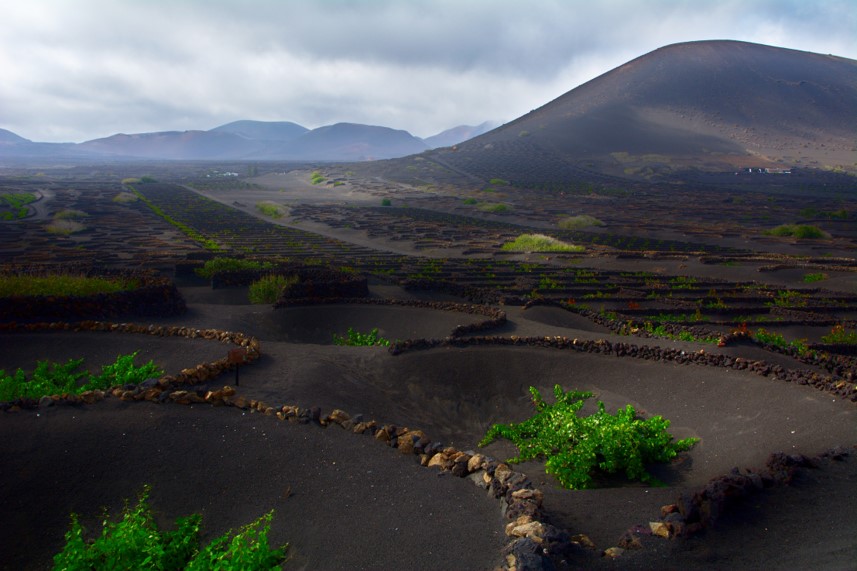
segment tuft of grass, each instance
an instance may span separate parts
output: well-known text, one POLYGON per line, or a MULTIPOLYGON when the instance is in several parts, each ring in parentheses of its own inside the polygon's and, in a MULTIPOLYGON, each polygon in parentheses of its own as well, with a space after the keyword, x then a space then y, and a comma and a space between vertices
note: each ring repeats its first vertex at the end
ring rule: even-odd
POLYGON ((479 202, 474 198, 470 197, 463 200, 463 204, 468 205, 475 205, 479 202))
POLYGON ((346 346, 389 346, 391 341, 379 336, 379 332, 378 328, 374 328, 368 333, 361 333, 349 327, 346 336, 333 335, 333 340, 335 345, 346 346))
POLYGON ((586 249, 582 246, 575 245, 564 242, 552 237, 539 234, 521 234, 513 241, 505 243, 501 248, 503 251, 524 252, 582 252, 586 249))
POLYGON ((101 536, 86 540, 86 531, 80 523, 77 514, 72 513, 70 527, 65 536, 65 544, 61 552, 54 556, 54 570, 91 570, 136 569, 173 571, 182 570, 246 570, 257 571, 275 569, 286 559, 288 544, 273 550, 267 541, 273 510, 234 533, 230 530, 200 550, 199 545, 202 516, 198 514, 177 518, 174 531, 163 531, 158 528, 147 500, 151 489, 147 484, 143 489, 135 506, 130 508, 126 500, 120 521, 111 522, 108 513, 104 514, 101 536))
POLYGON ((825 280, 828 277, 827 274, 821 273, 808 273, 803 276, 803 281, 806 283, 812 283, 825 280))
POLYGON ((252 304, 271 304, 275 303, 282 293, 284 289, 298 282, 298 276, 266 275, 252 283, 249 288, 249 299, 252 304))
POLYGON ((589 227, 598 226, 604 226, 604 222, 590 215, 578 215, 562 218, 557 224, 558 227, 565 230, 576 230, 589 227))
POLYGON ((132 193, 128 192, 120 192, 111 200, 114 202, 120 204, 124 204, 136 202, 140 199, 138 196, 132 193))
POLYGON ((266 216, 277 219, 281 218, 285 215, 285 211, 284 207, 276 203, 268 201, 265 201, 256 203, 256 209, 266 216))
POLYGON ((39 276, 0 275, 0 297, 23 296, 84 296, 130 290, 139 287, 139 281, 134 279, 88 277, 83 275, 61 274, 39 276))
POLYGON ((764 232, 765 235, 780 237, 792 237, 800 239, 827 239, 831 236, 816 226, 801 224, 784 224, 764 232))
POLYGON ((512 209, 509 205, 502 203, 484 203, 478 207, 481 211, 490 213, 501 214, 506 213, 511 211, 512 209))
POLYGON ((586 400, 593 396, 591 392, 564 391, 560 385, 554 385, 554 404, 547 404, 534 386, 529 388, 536 413, 521 423, 495 424, 490 427, 479 446, 486 446, 499 437, 509 440, 518 448, 519 454, 507 462, 518 463, 536 459, 544 459, 547 473, 554 475, 565 488, 582 489, 594 487, 596 474, 623 472, 628 479, 654 484, 660 483, 646 471, 646 463, 667 463, 680 453, 689 449, 700 439, 688 438, 673 442, 673 437, 667 430, 671 422, 659 416, 643 419, 639 418, 633 406, 629 404, 612 414, 606 412, 603 402, 598 401, 598 411, 588 416, 577 415, 586 400))

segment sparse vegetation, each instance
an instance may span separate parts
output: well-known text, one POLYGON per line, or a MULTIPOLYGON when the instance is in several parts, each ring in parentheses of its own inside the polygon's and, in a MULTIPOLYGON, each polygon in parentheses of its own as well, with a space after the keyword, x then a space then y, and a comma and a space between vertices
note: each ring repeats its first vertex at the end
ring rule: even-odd
POLYGON ((604 222, 590 215, 577 215, 563 218, 557 224, 558 227, 565 230, 576 230, 596 226, 603 226, 604 222))
POLYGON ((37 200, 37 196, 32 193, 0 193, 0 220, 12 220, 25 218, 29 211, 27 206, 37 200))
POLYGON ((494 178, 490 179, 489 184, 495 186, 507 186, 510 184, 509 181, 499 178, 494 178))
POLYGON ((368 333, 361 333, 349 327, 346 336, 333 335, 333 341, 335 345, 346 346, 389 346, 391 341, 379 336, 379 332, 378 328, 374 328, 368 333))
POLYGON ((575 245, 564 242, 552 237, 539 234, 523 234, 518 236, 515 240, 504 244, 501 249, 505 251, 524 252, 581 252, 586 249, 582 246, 575 245))
POLYGON ((255 207, 263 214, 272 218, 278 219, 283 217, 286 212, 285 208, 283 206, 273 202, 266 201, 256 203, 255 207))
POLYGON ((821 273, 808 273, 803 276, 803 281, 806 283, 812 283, 825 280, 828 277, 827 274, 821 273))
POLYGON ((13 375, 8 375, 4 370, 0 370, 0 402, 6 402, 21 398, 38 399, 44 396, 67 394, 78 394, 91 390, 103 390, 112 386, 128 384, 138 384, 146 379, 160 377, 164 372, 151 361, 140 367, 135 366, 133 362, 137 353, 126 355, 119 355, 114 363, 102 367, 101 375, 93 375, 81 369, 84 359, 72 359, 63 364, 46 361, 38 361, 31 377, 27 378, 26 372, 19 368, 13 375))
POLYGON ((195 272, 198 276, 209 279, 219 272, 253 270, 263 270, 274 269, 273 262, 227 257, 216 257, 210 260, 207 260, 201 268, 197 268, 195 272))
POLYGON ((799 239, 826 239, 831 236, 816 226, 801 224, 784 224, 764 232, 765 235, 780 237, 791 237, 799 239))
POLYGON ((264 276, 258 280, 254 281, 249 288, 249 299, 252 304, 271 304, 275 303, 282 293, 285 288, 298 282, 298 276, 291 276, 275 275, 274 274, 264 276))
POLYGON ((392 203, 391 199, 387 198, 383 198, 381 202, 381 205, 386 207, 392 205, 392 203))
POLYGON ((492 425, 479 445, 484 447, 499 437, 509 440, 518 448, 519 455, 507 461, 517 463, 540 458, 545 459, 546 471, 556 477, 563 486, 572 489, 593 488, 597 474, 623 472, 629 480, 638 480, 652 484, 659 483, 646 470, 646 463, 669 462, 678 454, 691 448, 700 439, 688 438, 673 442, 673 436, 667 432, 670 422, 657 415, 645 420, 638 417, 634 407, 630 404, 613 414, 607 413, 603 402, 598 402, 598 411, 588 416, 578 415, 585 401, 593 396, 591 392, 565 391, 558 384, 554 388, 555 403, 547 404, 534 386, 529 388, 536 412, 532 417, 520 423, 492 425))
POLYGON ((83 296, 129 290, 139 287, 139 281, 134 279, 89 277, 84 275, 66 274, 54 274, 43 276, 11 275, 0 275, 0 297, 21 296, 83 296))
POLYGON ((832 328, 830 333, 821 337, 821 342, 829 344, 834 344, 857 345, 857 330, 847 330, 843 324, 838 324, 832 328))
POLYGON ((311 174, 311 183, 314 185, 318 185, 324 183, 327 179, 322 175, 320 171, 313 171, 311 174))
POLYGON ((198 514, 177 518, 174 531, 160 531, 148 503, 150 487, 145 486, 134 508, 129 507, 127 500, 120 522, 111 522, 108 514, 103 515, 101 536, 86 540, 86 531, 80 523, 77 515, 72 512, 70 528, 65 535, 65 544, 61 552, 54 556, 54 569, 58 571, 138 569, 171 571, 186 570, 200 571, 219 570, 239 570, 258 571, 276 569, 286 558, 288 544, 272 550, 268 541, 273 510, 233 534, 232 530, 215 539, 203 549, 199 550, 200 532, 202 516, 198 514))
POLYGON ((479 206, 479 210, 490 213, 498 214, 502 214, 511 211, 511 207, 503 203, 484 203, 479 206))
POLYGON ((132 193, 126 192, 121 192, 112 199, 113 202, 121 204, 133 203, 139 200, 139 197, 132 193))

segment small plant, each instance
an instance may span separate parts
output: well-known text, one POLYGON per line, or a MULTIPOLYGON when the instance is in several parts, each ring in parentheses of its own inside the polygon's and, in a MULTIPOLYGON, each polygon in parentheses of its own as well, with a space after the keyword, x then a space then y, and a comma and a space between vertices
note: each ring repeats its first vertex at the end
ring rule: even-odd
POLYGON ((479 202, 474 198, 470 197, 463 200, 463 204, 468 205, 475 205, 479 202))
POLYGON ((581 246, 570 244, 549 236, 538 234, 521 234, 515 240, 505 243, 500 249, 504 251, 523 252, 581 252, 586 249, 581 246))
POLYGON ((490 213, 499 214, 503 214, 511 211, 512 209, 510 206, 503 203, 486 203, 479 206, 479 210, 490 213))
POLYGON ((285 209, 281 205, 268 201, 265 201, 256 203, 256 209, 264 215, 273 218, 278 219, 283 217, 285 213, 285 209))
POLYGON ((595 226, 604 226, 604 222, 590 215, 578 215, 576 216, 571 216, 561 219, 557 224, 558 227, 565 230, 575 230, 595 226))
POLYGON ((847 330, 843 324, 838 324, 832 328, 830 333, 821 337, 821 342, 829 344, 836 344, 857 345, 857 330, 847 330))
POLYGON ((753 336, 758 342, 788 350, 795 350, 799 355, 807 354, 809 350, 805 340, 796 340, 790 341, 786 340, 784 336, 778 333, 770 332, 763 328, 758 328, 753 336))
POLYGON ((378 328, 374 328, 368 333, 361 333, 349 327, 346 336, 333 335, 333 341, 335 345, 346 346, 390 346, 390 341, 379 336, 379 332, 378 328))
POLYGON ((45 396, 68 394, 78 394, 91 390, 103 390, 112 386, 128 384, 137 384, 150 378, 160 377, 164 372, 151 361, 140 367, 133 365, 137 352, 131 354, 118 356, 114 363, 102 367, 101 375, 93 375, 80 369, 85 359, 70 359, 64 365, 46 360, 38 361, 30 379, 20 367, 13 375, 7 375, 4 370, 0 370, 0 402, 8 402, 21 398, 38 399, 45 396))
POLYGON ((322 175, 320 171, 313 171, 311 174, 311 183, 314 185, 318 185, 324 183, 327 179, 322 175))
POLYGON ((555 476, 563 486, 572 489, 582 489, 594 487, 597 473, 611 473, 623 472, 628 479, 658 484, 657 480, 646 471, 646 463, 669 462, 679 453, 689 449, 700 439, 688 438, 673 442, 673 436, 666 432, 671 422, 659 416, 641 420, 630 403, 613 414, 607 413, 603 402, 598 401, 598 412, 588 416, 578 415, 585 401, 593 396, 591 392, 571 391, 566 392, 557 384, 554 388, 555 403, 547 404, 534 386, 529 389, 536 412, 532 417, 520 423, 492 425, 479 445, 486 446, 499 437, 509 440, 518 448, 519 455, 507 461, 514 464, 543 457, 547 472, 555 476))
POLYGON ((803 276, 803 281, 806 283, 812 283, 825 280, 828 277, 827 274, 821 273, 808 273, 803 276))
POLYGON ((508 186, 510 183, 506 180, 499 178, 494 178, 490 179, 489 184, 496 186, 508 186))
POLYGON ((120 522, 111 522, 105 512, 100 536, 90 540, 85 539, 86 531, 80 523, 77 515, 72 512, 70 528, 65 536, 65 544, 61 552, 54 556, 54 571, 77 570, 149 569, 154 570, 250 570, 257 571, 275 569, 286 559, 287 545, 272 550, 267 540, 274 511, 269 512, 233 534, 231 530, 217 538, 200 551, 199 541, 202 516, 198 514, 177 518, 174 531, 161 531, 156 524, 148 502, 150 487, 145 486, 135 507, 129 507, 127 500, 120 522))
POLYGON ((770 306, 772 305, 777 307, 788 308, 802 307, 807 305, 807 295, 800 292, 792 290, 782 290, 777 292, 776 296, 772 302, 766 304, 770 306))
POLYGON ((383 198, 381 202, 381 205, 387 207, 391 206, 393 204, 392 203, 391 199, 387 198, 383 198))
POLYGON ((298 282, 298 276, 285 276, 272 274, 264 276, 258 280, 254 281, 249 287, 249 299, 252 304, 271 304, 275 303, 282 293, 284 289, 298 282))
MULTIPOLYGON (((136 202, 140 199, 138 196, 132 193, 128 192, 121 192, 115 196, 112 201, 119 204, 124 204, 136 202)), ((131 179, 136 180, 137 179, 131 179)))

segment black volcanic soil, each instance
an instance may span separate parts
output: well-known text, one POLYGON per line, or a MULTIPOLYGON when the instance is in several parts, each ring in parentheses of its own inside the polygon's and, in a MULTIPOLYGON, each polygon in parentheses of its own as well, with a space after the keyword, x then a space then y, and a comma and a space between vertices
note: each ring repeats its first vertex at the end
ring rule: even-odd
MULTIPOLYGON (((762 467, 769 452, 812 454, 857 441, 854 405, 815 390, 741 372, 531 348, 438 349, 393 356, 381 348, 339 347, 329 344, 319 331, 350 326, 362 331, 380 324, 391 334, 433 336, 458 324, 462 315, 430 310, 328 306, 274 310, 241 304, 235 290, 185 290, 192 301, 188 315, 160 322, 246 331, 261 338, 263 359, 241 370, 240 394, 268 402, 335 409, 421 430, 462 450, 473 449, 490 422, 522 420, 531 413, 526 388, 532 384, 546 390, 554 384, 593 391, 611 408, 630 402, 643 411, 671 418, 673 434, 703 438, 682 463, 656 470, 669 488, 635 486, 574 492, 560 489, 536 462, 521 467, 546 494, 545 507, 553 523, 592 537, 599 550, 566 561, 568 568, 643 569, 845 569, 854 563, 857 463, 852 459, 800 472, 793 487, 770 490, 733 509, 715 528, 692 540, 645 539, 646 548, 610 562, 598 556, 629 527, 655 520, 662 505, 673 502, 682 490, 693 490, 734 467, 762 467), (305 338, 294 334, 297 322, 317 325, 305 338)), ((292 543, 292 560, 285 569, 490 569, 501 564, 500 549, 505 541, 499 505, 471 483, 418 466, 415 456, 403 456, 368 437, 353 435, 336 427, 294 425, 229 407, 129 404, 112 399, 89 407, 64 406, 2 414, 0 568, 43 569, 61 545, 69 512, 76 511, 95 529, 101 505, 115 513, 147 483, 152 485, 151 505, 164 526, 180 515, 202 512, 206 539, 241 525, 274 508, 273 541, 292 543)), ((2 363, 9 368, 26 364, 28 357, 60 359, 86 354, 93 366, 137 349, 170 372, 223 355, 226 346, 215 342, 167 339, 131 334, 57 333, 53 334, 3 334, 2 363)), ((562 331, 570 337, 599 338, 604 333, 541 308, 510 314, 511 326, 521 335, 562 331)), ((495 443, 486 451, 501 458, 514 452, 506 443, 495 443)), ((227 374, 211 386, 232 383, 227 374)))

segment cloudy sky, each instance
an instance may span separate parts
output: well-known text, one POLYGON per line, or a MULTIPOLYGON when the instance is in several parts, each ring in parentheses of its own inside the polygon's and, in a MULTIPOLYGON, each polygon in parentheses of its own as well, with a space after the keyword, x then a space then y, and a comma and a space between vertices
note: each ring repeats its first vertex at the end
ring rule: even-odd
POLYGON ((857 11, 850 0, 177 0, 5 0, 0 10, 0 126, 35 141, 81 141, 113 134, 166 130, 208 129, 238 119, 293 121, 310 128, 343 121, 388 126, 425 137, 459 124, 477 124, 485 120, 508 121, 633 58, 670 43, 707 39, 736 39, 857 59, 857 11))

